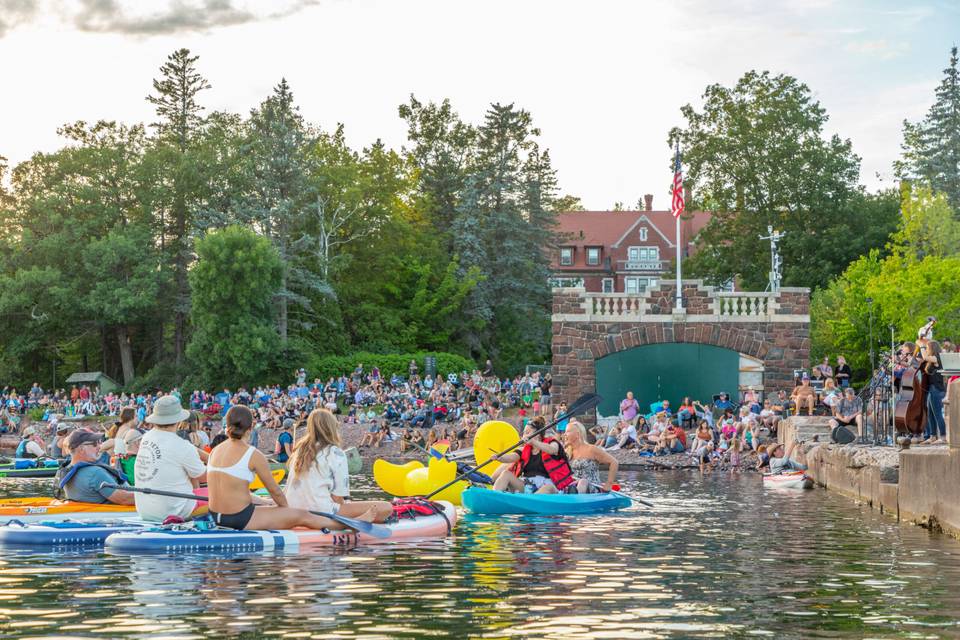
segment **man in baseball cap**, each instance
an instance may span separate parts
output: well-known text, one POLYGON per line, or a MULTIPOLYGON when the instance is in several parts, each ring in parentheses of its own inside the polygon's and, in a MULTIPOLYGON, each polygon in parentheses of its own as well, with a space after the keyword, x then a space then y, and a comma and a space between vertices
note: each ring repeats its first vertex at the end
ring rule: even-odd
POLYGON ((69 465, 61 469, 57 475, 57 495, 63 494, 70 500, 91 503, 129 505, 134 504, 134 494, 127 490, 100 485, 117 485, 124 486, 128 485, 126 477, 114 468, 99 463, 101 436, 91 431, 77 429, 66 439, 71 456, 69 465))

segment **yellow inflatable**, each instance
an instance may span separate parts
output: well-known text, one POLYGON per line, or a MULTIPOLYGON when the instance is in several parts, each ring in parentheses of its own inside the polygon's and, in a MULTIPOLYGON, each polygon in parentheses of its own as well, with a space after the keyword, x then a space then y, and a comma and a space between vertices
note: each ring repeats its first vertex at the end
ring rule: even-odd
POLYGON ((374 460, 373 469, 374 478, 379 487, 387 493, 394 496, 406 496, 414 494, 406 493, 405 486, 405 478, 410 472, 420 469, 424 469, 424 465, 418 461, 411 461, 402 465, 393 464, 381 459, 374 460))
MULTIPOLYGON (((271 473, 274 479, 278 484, 285 478, 286 470, 281 468, 272 470, 271 473)), ((255 477, 254 481, 250 483, 249 487, 252 492, 260 489, 264 489, 265 487, 262 481, 259 477, 255 477)))
MULTIPOLYGON (((380 488, 390 495, 399 496, 426 495, 454 479, 457 474, 456 462, 431 457, 427 467, 417 461, 412 461, 402 465, 393 464, 381 459, 376 460, 373 465, 374 478, 380 488)), ((460 480, 432 498, 436 500, 446 500, 458 506, 461 504, 461 494, 470 484, 460 480)), ((444 454, 449 447, 449 442, 441 441, 432 445, 440 454, 444 454)))
MULTIPOLYGON (((487 421, 480 426, 474 438, 473 445, 474 456, 478 466, 487 462, 493 454, 503 451, 520 441, 520 436, 514 426, 504 421, 487 421)), ((479 470, 490 477, 502 463, 494 460, 479 470)))

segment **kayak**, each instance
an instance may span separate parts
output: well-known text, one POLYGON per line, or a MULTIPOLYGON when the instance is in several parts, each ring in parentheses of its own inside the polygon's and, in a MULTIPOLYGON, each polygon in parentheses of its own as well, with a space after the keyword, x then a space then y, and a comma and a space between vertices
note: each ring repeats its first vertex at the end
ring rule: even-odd
POLYGON ((135 505, 119 505, 111 503, 91 503, 40 497, 29 497, 25 498, 11 498, 0 500, 0 523, 15 519, 25 523, 65 519, 80 520, 97 520, 123 518, 137 518, 135 505))
POLYGON ((762 477, 764 487, 800 489, 812 489, 814 486, 814 480, 803 471, 795 471, 786 473, 774 474, 764 474, 762 477))
POLYGON ((60 460, 48 458, 40 459, 17 458, 13 460, 5 463, 0 463, 0 470, 21 469, 51 468, 56 469, 60 467, 60 460))
POLYGON ((630 506, 631 500, 624 496, 613 493, 571 494, 529 494, 509 493, 474 487, 470 487, 463 492, 462 499, 464 507, 473 513, 493 515, 510 514, 562 515, 591 514, 618 510, 630 506))
POLYGON ((52 547, 102 546, 107 537, 114 533, 145 528, 146 524, 137 520, 104 520, 101 513, 101 519, 89 522, 79 521, 44 521, 31 523, 20 520, 14 520, 0 526, 0 545, 9 546, 52 547))
POLYGON ((0 478, 53 478, 56 474, 59 467, 45 467, 43 468, 24 468, 20 469, 14 468, 0 468, 0 478))
POLYGON ((105 548, 108 552, 119 555, 153 553, 227 553, 271 551, 296 552, 324 546, 351 547, 361 544, 380 543, 431 537, 443 537, 448 536, 457 520, 456 508, 450 503, 441 500, 444 510, 444 514, 418 516, 413 519, 402 519, 393 524, 383 525, 391 530, 389 538, 380 538, 350 530, 328 531, 297 528, 290 530, 257 530, 158 528, 117 532, 108 536, 105 542, 105 548))

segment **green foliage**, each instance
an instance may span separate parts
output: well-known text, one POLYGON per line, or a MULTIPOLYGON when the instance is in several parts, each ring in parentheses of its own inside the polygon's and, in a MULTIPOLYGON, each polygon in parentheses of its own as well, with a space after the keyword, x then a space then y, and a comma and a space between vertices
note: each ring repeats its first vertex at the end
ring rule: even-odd
POLYGON ((196 244, 198 260, 190 272, 190 280, 193 302, 191 315, 194 331, 187 350, 188 355, 199 376, 209 384, 234 386, 264 379, 274 365, 281 343, 274 324, 272 298, 280 289, 282 265, 277 253, 268 240, 243 227, 232 226, 206 236, 196 244))
POLYGON ((325 379, 351 373, 361 363, 368 374, 374 366, 378 367, 382 376, 388 378, 396 374, 407 378, 410 360, 415 360, 421 376, 425 374, 425 356, 432 356, 436 358, 438 375, 445 376, 449 373, 471 372, 477 368, 476 363, 468 358, 452 353, 419 351, 411 353, 385 354, 379 353, 359 352, 348 355, 316 357, 307 363, 308 377, 325 379))
POLYGON ((937 191, 945 194, 954 211, 960 211, 960 70, 958 66, 958 50, 955 45, 951 50, 948 66, 944 71, 943 79, 935 91, 935 101, 924 119, 916 123, 904 122, 902 150, 902 159, 894 163, 898 177, 923 181, 937 191))
POLYGON ((733 88, 713 84, 706 89, 701 112, 688 104, 681 109, 688 126, 670 131, 670 147, 679 140, 686 172, 685 184, 694 189, 696 200, 713 212, 713 219, 701 233, 697 253, 686 262, 690 274, 720 283, 736 276, 745 290, 763 290, 768 281, 769 246, 758 237, 766 235, 768 225, 787 234, 781 245, 784 285, 820 287, 860 255, 881 245, 895 226, 895 195, 865 196, 858 187, 859 159, 852 151, 850 140, 824 136, 827 113, 813 97, 809 88, 790 76, 751 71, 744 75, 733 88))
POLYGON ((944 195, 931 193, 927 187, 912 191, 905 190, 902 206, 903 218, 887 249, 890 253, 885 258, 876 250, 854 262, 825 288, 815 292, 811 302, 811 355, 814 360, 825 355, 845 354, 852 367, 864 374, 869 371, 869 299, 873 300, 874 350, 879 353, 889 348, 889 326, 893 326, 895 341, 914 340, 927 315, 936 315, 939 321, 936 331, 938 338, 960 336, 960 254, 955 243, 960 233, 960 223, 955 220, 944 195))

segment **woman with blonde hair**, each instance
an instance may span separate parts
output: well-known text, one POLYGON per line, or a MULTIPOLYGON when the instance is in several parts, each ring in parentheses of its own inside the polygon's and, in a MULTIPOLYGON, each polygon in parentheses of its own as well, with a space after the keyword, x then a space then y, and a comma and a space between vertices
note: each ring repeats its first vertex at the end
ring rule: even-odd
POLYGON ((587 440, 587 431, 583 424, 575 420, 571 420, 564 434, 566 452, 570 462, 570 467, 577 482, 568 489, 567 493, 596 493, 602 491, 610 491, 615 481, 619 466, 618 461, 611 455, 602 449, 594 445, 590 445, 587 440), (606 483, 601 481, 599 464, 608 464, 609 468, 606 483))
POLYGON ((384 501, 347 501, 349 494, 348 460, 340 446, 341 438, 339 424, 335 416, 328 409, 315 409, 309 415, 306 422, 306 434, 295 443, 289 466, 289 474, 285 492, 290 507, 332 513, 354 518, 372 511, 374 522, 382 523, 393 514, 392 504, 384 501))

